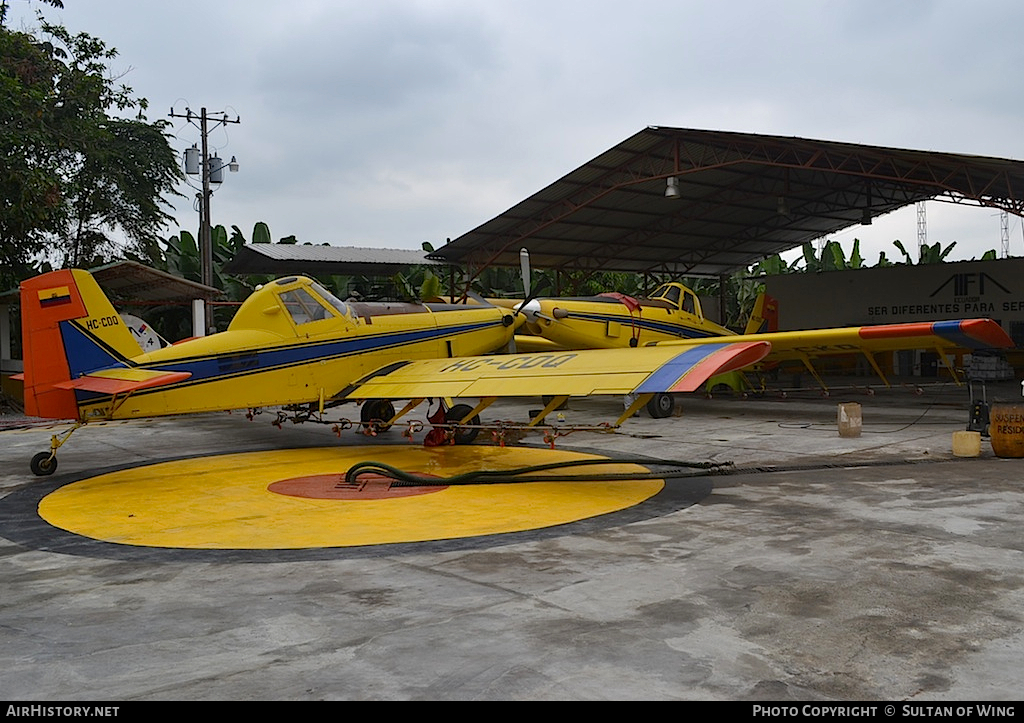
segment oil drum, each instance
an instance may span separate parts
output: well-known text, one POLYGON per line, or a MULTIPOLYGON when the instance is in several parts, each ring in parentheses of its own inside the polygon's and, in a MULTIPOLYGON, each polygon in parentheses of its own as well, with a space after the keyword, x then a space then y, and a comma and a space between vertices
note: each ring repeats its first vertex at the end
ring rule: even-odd
POLYGON ((1006 458, 1024 458, 1024 404, 997 403, 991 404, 989 433, 993 451, 996 456, 1006 458))

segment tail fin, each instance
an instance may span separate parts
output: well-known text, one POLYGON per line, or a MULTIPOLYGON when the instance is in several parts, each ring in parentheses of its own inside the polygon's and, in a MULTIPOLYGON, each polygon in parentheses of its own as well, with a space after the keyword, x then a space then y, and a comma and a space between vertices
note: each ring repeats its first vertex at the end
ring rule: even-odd
POLYGON ((79 417, 75 391, 54 386, 99 369, 126 365, 125 360, 142 352, 127 327, 90 274, 80 270, 61 270, 30 279, 21 283, 22 335, 23 343, 25 404, 28 415, 68 420, 79 417))
POLYGON ((776 299, 762 292, 757 298, 746 328, 743 334, 754 334, 778 331, 779 327, 778 312, 778 303, 776 299))

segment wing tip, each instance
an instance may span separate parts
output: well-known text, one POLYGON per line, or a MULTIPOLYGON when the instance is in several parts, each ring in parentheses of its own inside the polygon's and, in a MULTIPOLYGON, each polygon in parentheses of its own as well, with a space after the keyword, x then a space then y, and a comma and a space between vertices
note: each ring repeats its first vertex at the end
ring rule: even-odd
POLYGON ((982 344, 984 348, 1011 348, 1015 346, 1013 340, 997 322, 991 319, 969 319, 960 322, 960 330, 963 335, 982 344))
POLYGON ((738 370, 756 363, 764 358, 771 351, 771 342, 762 341, 740 341, 694 346, 682 351, 649 375, 632 393, 645 393, 690 392, 695 391, 711 377, 723 373, 738 370))

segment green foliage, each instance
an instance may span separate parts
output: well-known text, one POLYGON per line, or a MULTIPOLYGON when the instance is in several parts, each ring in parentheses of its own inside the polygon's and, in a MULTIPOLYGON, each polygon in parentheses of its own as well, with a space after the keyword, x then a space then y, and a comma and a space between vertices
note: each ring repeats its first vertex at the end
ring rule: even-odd
MULTIPOLYGON (((860 240, 855 238, 851 254, 848 260, 839 242, 828 240, 822 248, 820 254, 816 252, 813 244, 805 242, 802 247, 804 266, 802 270, 813 273, 864 268, 863 258, 860 252, 860 240)), ((797 269, 788 269, 784 272, 792 271, 797 269)))
POLYGON ((750 268, 748 273, 752 276, 777 275, 787 273, 793 273, 799 270, 798 266, 799 258, 788 264, 779 254, 775 254, 758 262, 750 268))
POLYGON ((271 243, 271 236, 269 228, 265 222, 257 222, 254 227, 252 237, 252 241, 254 244, 265 243, 271 243))
POLYGON ((420 288, 420 298, 424 300, 441 297, 443 292, 441 280, 429 270, 426 270, 423 282, 420 288))
POLYGON ((951 243, 947 248, 941 249, 938 241, 933 245, 924 245, 920 247, 920 264, 931 264, 944 262, 951 250, 956 246, 956 242, 951 243))
POLYGON ((860 251, 860 242, 858 238, 854 238, 853 249, 849 261, 848 268, 855 269, 864 268, 864 261, 860 251))
POLYGON ((40 254, 48 253, 60 264, 86 266, 127 255, 142 257, 152 254, 158 242, 157 230, 171 218, 164 210, 165 195, 172 194, 179 174, 176 158, 168 143, 164 122, 148 123, 143 116, 147 103, 111 77, 108 65, 117 53, 99 39, 40 20, 39 34, 12 31, 4 25, 7 5, 0 5, 0 152, 5 161, 0 167, 0 262, 5 273, 18 276, 34 267, 40 254), (138 113, 132 120, 120 116, 129 110, 138 113))
MULTIPOLYGON (((940 263, 944 262, 949 254, 956 245, 956 242, 952 242, 947 247, 942 248, 940 243, 938 242, 931 245, 927 244, 920 246, 918 265, 940 263)), ((904 246, 899 240, 894 240, 893 243, 902 254, 904 258, 904 263, 908 265, 916 265, 914 260, 904 246)), ((882 266, 881 259, 879 265, 882 266)))
POLYGON ((337 294, 344 297, 348 295, 352 288, 362 289, 361 294, 368 299, 380 296, 390 296, 409 301, 426 301, 442 298, 445 294, 441 278, 434 274, 431 268, 426 266, 417 266, 408 268, 405 273, 400 272, 390 277, 390 289, 381 288, 369 277, 332 277, 336 282, 346 279, 346 287, 338 289, 337 294))
POLYGON ((913 265, 914 261, 900 240, 897 239, 892 242, 902 254, 904 258, 904 262, 908 265, 913 265))

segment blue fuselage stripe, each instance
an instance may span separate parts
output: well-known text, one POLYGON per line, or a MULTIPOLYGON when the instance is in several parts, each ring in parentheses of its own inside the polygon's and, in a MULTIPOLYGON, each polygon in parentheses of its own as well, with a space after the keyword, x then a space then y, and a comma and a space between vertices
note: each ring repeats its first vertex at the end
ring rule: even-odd
MULTIPOLYGON (((321 341, 314 341, 277 348, 220 353, 209 357, 197 357, 138 365, 134 368, 157 370, 167 372, 187 372, 191 374, 189 379, 173 384, 140 391, 135 394, 153 393, 181 387, 214 382, 225 379, 308 364, 315 361, 330 360, 469 333, 500 325, 501 321, 489 321, 434 328, 412 330, 321 341)), ((76 328, 77 334, 65 334, 65 346, 70 356, 72 352, 90 358, 90 364, 97 364, 86 371, 81 364, 74 376, 122 365, 112 364, 115 360, 108 356, 102 358, 97 343, 76 328), (68 337, 76 340, 72 345, 67 342, 68 337), (90 353, 86 346, 92 346, 94 350, 90 353)), ((79 402, 87 402, 110 397, 106 395, 77 390, 79 402)), ((340 388, 352 380, 338 380, 340 388)))
POLYGON ((605 324, 609 322, 613 322, 628 326, 634 325, 643 330, 655 331, 681 338, 707 338, 719 335, 709 331, 673 322, 660 322, 640 317, 627 318, 620 315, 571 312, 566 318, 605 324))

